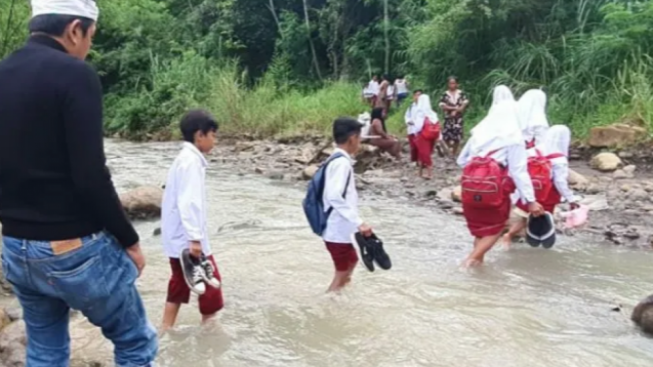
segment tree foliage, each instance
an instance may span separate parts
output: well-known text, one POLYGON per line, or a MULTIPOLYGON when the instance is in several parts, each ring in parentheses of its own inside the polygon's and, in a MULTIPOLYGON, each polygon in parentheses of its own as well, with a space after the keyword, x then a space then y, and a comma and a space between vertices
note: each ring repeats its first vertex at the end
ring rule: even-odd
MULTIPOLYGON (((107 127, 111 132, 151 133, 166 127, 191 105, 211 105, 218 92, 214 89, 230 76, 229 85, 260 95, 272 101, 280 97, 268 94, 308 93, 336 81, 361 83, 376 73, 407 74, 413 82, 432 92, 440 91, 448 75, 457 75, 480 110, 487 101, 491 87, 500 83, 508 84, 518 93, 532 87, 544 87, 550 95, 550 111, 555 120, 585 126, 633 115, 651 121, 649 110, 653 103, 653 36, 653 0, 235 0, 97 0, 102 12, 91 61, 100 72, 107 95, 108 114, 107 127)), ((19 47, 27 35, 28 7, 25 0, 0 1, 0 58, 19 47)), ((352 89, 337 87, 338 92, 352 89)))

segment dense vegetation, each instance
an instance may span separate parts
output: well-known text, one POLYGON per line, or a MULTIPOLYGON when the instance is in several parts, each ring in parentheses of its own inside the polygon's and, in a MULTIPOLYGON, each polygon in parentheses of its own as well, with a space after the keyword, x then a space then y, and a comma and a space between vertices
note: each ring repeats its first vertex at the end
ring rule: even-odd
MULTIPOLYGON (((335 115, 358 114, 364 110, 359 97, 362 83, 373 73, 406 74, 413 83, 439 96, 449 74, 457 75, 474 103, 469 115, 472 122, 482 115, 492 86, 503 82, 519 93, 531 87, 544 87, 550 97, 549 111, 552 121, 568 123, 580 136, 592 125, 609 123, 626 118, 643 120, 650 129, 653 103, 653 0, 182 0, 97 0, 102 11, 99 30, 91 60, 100 72, 106 92, 106 131, 140 138, 165 131, 188 107, 205 106, 216 114, 227 130, 268 135, 310 130, 323 130, 335 115)), ((19 46, 25 38, 29 10, 24 0, 4 0, 0 4, 0 58, 19 46)), ((391 119, 396 130, 401 126, 402 114, 397 112, 391 119)))

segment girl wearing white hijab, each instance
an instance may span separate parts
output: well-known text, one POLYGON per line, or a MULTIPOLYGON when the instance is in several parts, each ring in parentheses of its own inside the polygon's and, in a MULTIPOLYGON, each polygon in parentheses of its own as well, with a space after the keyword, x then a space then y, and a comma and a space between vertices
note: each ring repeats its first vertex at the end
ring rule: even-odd
POLYGON ((537 88, 526 92, 520 99, 518 105, 518 119, 527 148, 531 148, 542 143, 546 132, 549 126, 545 110, 546 106, 547 98, 545 93, 537 88))
MULTIPOLYGON (((545 211, 553 214, 556 205, 560 203, 562 198, 569 202, 572 210, 578 207, 577 199, 568 184, 569 169, 568 158, 568 153, 571 140, 571 133, 568 127, 563 125, 555 125, 546 132, 543 142, 534 149, 529 150, 529 155, 532 156, 538 151, 550 160, 552 165, 552 176, 553 186, 548 198, 541 203, 545 211)), ((526 226, 526 219, 524 215, 520 215, 522 218, 510 228, 509 232, 504 237, 504 246, 509 247, 513 237, 522 231, 526 226)), ((523 210, 523 204, 518 204, 522 212, 523 210)))
POLYGON ((515 102, 515 99, 513 94, 511 90, 507 86, 503 85, 498 85, 500 86, 495 87, 493 93, 493 99, 492 106, 495 106, 502 102, 506 101, 510 101, 515 102))
POLYGON ((411 160, 417 163, 419 168, 418 175, 426 179, 432 179, 432 169, 433 165, 432 158, 435 142, 424 139, 421 135, 426 119, 434 123, 439 121, 437 114, 433 111, 429 96, 418 90, 414 94, 413 98, 414 102, 406 112, 405 119, 407 125, 408 137, 411 148, 411 160))
MULTIPOLYGON (((515 109, 517 106, 514 96, 511 90, 507 86, 503 85, 498 85, 500 86, 495 87, 493 91, 493 97, 491 109, 493 108, 503 102, 511 102, 514 106, 515 109)), ((476 127, 471 130, 470 134, 475 134, 476 127)))
MULTIPOLYGON (((527 170, 527 155, 522 136, 516 116, 515 101, 505 100, 493 106, 488 114, 476 127, 470 139, 464 148, 457 162, 460 166, 465 167, 477 157, 483 158, 490 157, 503 167, 506 167, 507 174, 513 181, 521 196, 527 198, 529 211, 536 216, 543 214, 543 207, 536 202, 532 183, 527 170)), ((482 264, 485 255, 496 243, 500 237, 510 214, 511 202, 509 194, 505 194, 504 204, 499 207, 480 208, 463 203, 464 215, 471 234, 475 237, 473 250, 465 262, 466 267, 482 264)))

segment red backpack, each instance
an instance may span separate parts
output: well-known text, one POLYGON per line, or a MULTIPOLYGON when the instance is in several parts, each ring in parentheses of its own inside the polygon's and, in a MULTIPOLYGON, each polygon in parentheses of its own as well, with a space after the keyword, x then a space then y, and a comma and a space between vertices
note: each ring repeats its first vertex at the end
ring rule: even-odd
POLYGON ((552 166, 551 159, 552 159, 564 156, 563 154, 557 153, 546 156, 543 156, 540 151, 536 149, 536 155, 528 159, 528 172, 532 182, 536 201, 543 204, 549 197, 549 195, 553 187, 552 176, 552 166))
POLYGON ((507 196, 514 191, 514 184, 507 173, 507 169, 503 167, 495 160, 489 157, 497 151, 496 150, 489 153, 484 157, 475 157, 464 167, 461 181, 462 195, 461 201, 465 206, 482 209, 499 207, 503 205, 507 196))
POLYGON ((421 132, 421 136, 426 140, 430 141, 434 141, 439 139, 441 131, 440 127, 440 123, 437 121, 433 122, 427 117, 425 119, 423 128, 421 132))

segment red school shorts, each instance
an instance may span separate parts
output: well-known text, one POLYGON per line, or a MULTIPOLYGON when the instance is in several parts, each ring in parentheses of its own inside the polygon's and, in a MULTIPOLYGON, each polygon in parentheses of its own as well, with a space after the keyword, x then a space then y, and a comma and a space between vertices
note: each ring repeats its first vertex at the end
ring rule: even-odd
POLYGON ((357 264, 358 260, 358 256, 352 244, 347 244, 327 242, 325 241, 326 246, 332 258, 336 271, 342 272, 347 271, 353 268, 357 264))
MULTIPOLYGON (((189 303, 190 295, 190 290, 184 279, 183 271, 181 265, 180 260, 176 258, 170 258, 170 262, 172 273, 171 277, 169 281, 167 296, 167 302, 177 304, 185 304, 189 303)), ((216 289, 207 285, 205 293, 199 297, 199 307, 201 315, 213 315, 222 309, 224 305, 222 289, 216 289)), ((214 267, 214 276, 221 281, 221 277, 219 273, 217 265, 212 255, 207 257, 214 267)))

